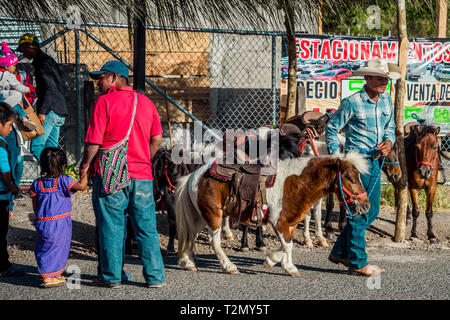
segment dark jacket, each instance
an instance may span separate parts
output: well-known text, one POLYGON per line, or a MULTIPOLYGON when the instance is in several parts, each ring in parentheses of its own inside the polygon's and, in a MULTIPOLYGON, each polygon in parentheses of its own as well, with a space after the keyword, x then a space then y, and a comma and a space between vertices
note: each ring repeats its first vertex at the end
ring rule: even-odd
POLYGON ((35 69, 36 85, 36 92, 38 98, 36 108, 37 113, 47 115, 51 110, 60 116, 66 116, 68 113, 66 103, 64 97, 64 93, 62 81, 59 73, 58 66, 55 60, 40 50, 36 55, 32 63, 35 69))

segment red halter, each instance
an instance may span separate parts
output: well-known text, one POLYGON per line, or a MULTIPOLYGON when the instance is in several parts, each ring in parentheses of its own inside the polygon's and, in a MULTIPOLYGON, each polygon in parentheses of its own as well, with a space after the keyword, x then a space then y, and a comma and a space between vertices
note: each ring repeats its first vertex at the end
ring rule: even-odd
MULTIPOLYGON (((346 188, 342 184, 342 190, 350 197, 347 199, 343 199, 343 201, 340 201, 341 206, 343 203, 344 205, 344 200, 347 204, 350 203, 351 203, 362 197, 367 196, 367 192, 366 192, 356 195, 352 193, 346 188)), ((339 195, 338 190, 339 192, 339 186, 337 185, 336 184, 334 192, 339 195)))
POLYGON ((431 163, 424 161, 419 162, 417 158, 417 148, 416 150, 416 161, 418 166, 422 164, 425 165, 427 165, 433 168, 434 168, 435 163, 438 155, 438 151, 436 149, 436 154, 433 160, 433 163, 431 163))
POLYGON ((164 172, 164 174, 168 183, 169 186, 168 191, 171 192, 176 190, 177 189, 176 186, 173 185, 170 180, 167 172, 168 164, 167 162, 165 165, 164 172))

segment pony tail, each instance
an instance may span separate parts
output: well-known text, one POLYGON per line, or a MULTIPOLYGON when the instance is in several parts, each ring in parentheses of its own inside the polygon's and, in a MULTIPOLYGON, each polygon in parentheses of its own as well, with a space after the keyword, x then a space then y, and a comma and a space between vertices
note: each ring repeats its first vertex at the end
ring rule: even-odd
POLYGON ((189 192, 189 182, 190 178, 195 172, 187 176, 181 177, 177 182, 177 189, 175 193, 175 206, 177 226, 178 246, 177 255, 178 253, 178 262, 181 267, 189 269, 195 269, 195 265, 193 263, 193 251, 198 232, 202 230, 206 224, 198 211, 192 202, 189 192))

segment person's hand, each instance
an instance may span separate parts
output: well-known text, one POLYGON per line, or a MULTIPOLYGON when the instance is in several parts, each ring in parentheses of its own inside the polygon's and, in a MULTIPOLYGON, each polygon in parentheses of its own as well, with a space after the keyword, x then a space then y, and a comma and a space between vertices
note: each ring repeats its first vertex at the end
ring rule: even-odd
POLYGON ((15 184, 13 184, 9 187, 9 191, 15 196, 17 196, 19 194, 20 190, 15 184))
POLYGON ((42 125, 44 125, 46 120, 46 116, 42 114, 38 114, 37 116, 40 121, 42 125))
POLYGON ((88 180, 89 176, 89 171, 90 167, 89 164, 81 164, 79 170, 80 180, 86 179, 86 181, 88 180))
POLYGON ((381 156, 385 157, 388 156, 392 148, 392 144, 391 141, 387 140, 385 141, 384 141, 380 144, 376 147, 378 147, 381 154, 381 156))

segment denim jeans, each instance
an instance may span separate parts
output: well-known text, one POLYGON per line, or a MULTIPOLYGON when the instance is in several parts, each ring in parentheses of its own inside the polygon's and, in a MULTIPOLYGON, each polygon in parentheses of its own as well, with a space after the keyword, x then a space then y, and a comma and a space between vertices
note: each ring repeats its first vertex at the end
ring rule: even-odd
POLYGON ((369 160, 370 171, 369 174, 361 175, 361 180, 364 187, 367 192, 370 192, 375 182, 376 184, 369 198, 370 202, 370 209, 366 214, 358 216, 354 216, 348 219, 346 225, 340 234, 331 252, 331 255, 341 258, 349 259, 350 262, 349 269, 360 269, 368 265, 366 247, 365 232, 378 216, 380 208, 380 179, 376 180, 379 172, 379 165, 378 160, 369 160))
POLYGON ((45 122, 43 126, 45 133, 44 135, 38 137, 32 141, 31 151, 36 158, 40 161, 40 157, 42 150, 48 147, 58 147, 59 143, 60 128, 64 125, 65 121, 65 117, 60 116, 52 111, 46 115, 45 122))
POLYGON ((121 282, 124 249, 125 227, 124 211, 127 210, 137 240, 143 267, 143 274, 147 284, 156 284, 161 283, 165 280, 164 265, 160 249, 159 236, 156 227, 155 203, 153 195, 153 181, 132 179, 131 184, 117 193, 110 195, 102 194, 102 182, 98 175, 94 179, 92 197, 93 205, 98 227, 99 255, 101 270, 101 276, 106 283, 121 282))

